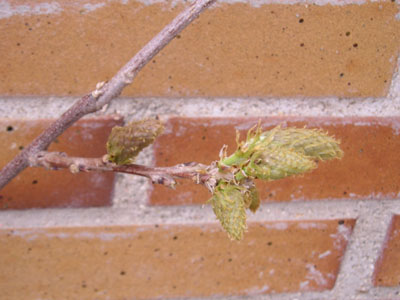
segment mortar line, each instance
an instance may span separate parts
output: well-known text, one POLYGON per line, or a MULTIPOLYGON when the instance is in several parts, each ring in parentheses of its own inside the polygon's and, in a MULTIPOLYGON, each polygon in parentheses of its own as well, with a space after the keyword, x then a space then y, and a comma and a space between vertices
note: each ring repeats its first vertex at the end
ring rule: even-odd
MULTIPOLYGON (((103 112, 99 112, 94 115, 104 115, 119 113, 128 120, 159 115, 164 116, 207 117, 221 117, 282 116, 293 117, 297 116, 308 117, 336 117, 373 116, 377 117, 394 116, 400 116, 400 99, 397 88, 392 87, 391 96, 386 98, 342 99, 330 97, 320 98, 305 97, 301 98, 181 98, 120 98, 115 101, 103 112)), ((37 98, 29 97, 15 98, 0 97, 0 117, 10 119, 25 119, 56 118, 74 102, 74 98, 41 97, 37 98)))
MULTIPOLYGON (((0 11, 0 19, 7 19, 16 16, 29 16, 46 14, 48 15, 61 13, 66 9, 79 12, 84 11, 87 15, 98 9, 104 9, 111 1, 104 2, 97 6, 93 5, 89 7, 87 4, 76 3, 67 5, 67 6, 60 1, 53 2, 47 5, 45 11, 38 3, 36 7, 34 1, 28 9, 28 11, 26 5, 11 4, 7 1, 3 1, 2 8, 0 11)), ((312 0, 221 0, 218 2, 213 4, 209 9, 214 9, 221 6, 223 4, 232 5, 240 3, 243 3, 251 6, 257 8, 264 5, 276 4, 283 5, 306 5, 304 6, 313 5, 323 6, 326 5, 338 6, 353 5, 363 5, 369 1, 363 0, 312 0)), ((186 4, 186 1, 182 0, 176 0, 164 3, 164 8, 173 8, 180 4, 186 4)), ((159 4, 160 0, 137 0, 138 2, 147 6, 159 4)), ((119 1, 122 3, 125 1, 119 1)))
POLYGON ((334 289, 332 292, 336 295, 342 295, 343 300, 351 294, 351 299, 365 299, 367 292, 369 300, 374 295, 374 288, 372 280, 375 265, 381 253, 393 213, 390 206, 385 205, 386 203, 382 202, 375 206, 372 212, 367 202, 363 202, 361 207, 358 218, 344 255, 340 268, 334 289))
MULTIPOLYGON (((174 225, 196 225, 208 223, 218 224, 210 206, 195 205, 177 206, 130 206, 125 207, 79 208, 32 209, 28 210, 6 210, 0 212, 0 228, 34 228, 95 226, 132 225, 144 226, 157 224, 174 225)), ((317 221, 322 220, 353 219, 359 217, 362 206, 373 214, 383 206, 392 211, 400 212, 400 204, 398 200, 317 200, 306 202, 272 203, 264 203, 255 214, 248 212, 248 222, 280 222, 313 220, 317 221)))

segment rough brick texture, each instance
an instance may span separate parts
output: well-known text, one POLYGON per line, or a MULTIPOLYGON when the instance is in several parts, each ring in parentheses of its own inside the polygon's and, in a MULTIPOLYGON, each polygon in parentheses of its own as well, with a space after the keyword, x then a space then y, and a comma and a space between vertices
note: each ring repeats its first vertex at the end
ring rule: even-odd
POLYGON ((388 231, 386 241, 383 247, 381 255, 377 263, 374 276, 374 284, 378 286, 400 286, 400 216, 397 215, 393 217, 391 225, 388 231))
MULTIPOLYGON (((341 140, 341 146, 345 154, 343 160, 320 163, 317 169, 303 176, 294 177, 272 182, 258 181, 257 183, 262 201, 276 201, 339 199, 395 199, 400 192, 400 175, 397 168, 400 164, 398 153, 400 145, 400 138, 398 134, 399 118, 292 118, 260 118, 265 129, 271 128, 280 124, 290 126, 304 126, 322 128, 332 135, 341 140)), ((244 138, 247 130, 258 123, 259 118, 173 118, 167 121, 165 134, 159 137, 155 145, 156 164, 164 166, 171 165, 183 162, 194 161, 207 164, 218 159, 218 154, 223 144, 228 144, 228 154, 236 150, 235 135, 235 129, 239 130, 244 138)), ((210 198, 209 192, 203 187, 194 185, 190 182, 184 181, 174 190, 161 186, 154 186, 151 196, 151 204, 180 204, 203 203, 210 198)))
MULTIPOLYGON (((239 3, 234 4, 220 3, 205 12, 143 70, 132 85, 123 93, 127 96, 294 96, 298 95, 315 96, 334 95, 351 97, 384 96, 390 84, 399 48, 400 24, 396 20, 397 6, 394 1, 379 1, 340 6, 296 4, 292 5, 274 4, 256 7, 249 4, 239 3)), ((41 1, 9 1, 0 15, 0 33, 3 49, 0 64, 0 93, 4 95, 26 95, 35 94, 80 95, 94 88, 97 82, 107 80, 135 53, 173 18, 184 7, 179 2, 175 7, 169 2, 146 5, 138 1, 93 1, 85 4, 80 1, 53 1, 47 6, 41 1)))
POLYGON ((354 225, 354 220, 331 220, 331 221, 259 223, 252 223, 244 240, 240 242, 231 242, 219 227, 211 224, 154 226, 40 229, 0 230, 0 265, 0 289, 2 296, 9 300, 25 298, 92 299, 137 299, 244 294, 256 294, 298 291, 319 291, 332 288, 336 278, 342 256, 354 225))
MULTIPOLYGON (((164 134, 157 139, 153 149, 155 166, 166 166, 193 161, 207 164, 216 159, 223 144, 227 144, 229 154, 235 150, 235 129, 244 133, 261 119, 263 129, 269 129, 276 125, 321 128, 341 140, 344 159, 321 163, 312 173, 273 182, 256 182, 262 201, 259 211, 248 219, 249 229, 241 242, 230 241, 209 208, 199 206, 210 198, 209 191, 185 180, 174 190, 158 185, 150 187, 143 181, 120 175, 116 185, 112 173, 71 174, 67 172, 28 168, 0 192, 0 298, 9 300, 30 299, 152 299, 200 297, 204 299, 242 295, 250 298, 287 299, 400 299, 400 155, 400 75, 395 73, 400 47, 400 13, 399 0, 288 0, 219 0, 209 8, 147 65, 122 95, 133 99, 117 100, 105 110, 105 114, 118 112, 127 120, 156 115, 166 121, 164 134)), ((0 117, 13 119, 0 119, 0 168, 42 131, 50 122, 34 116, 54 116, 54 110, 69 103, 62 96, 81 96, 93 90, 98 82, 107 80, 191 1, 126 0, 36 0, 0 0, 0 117), (26 103, 34 112, 25 120, 26 103), (33 103, 40 103, 40 113, 33 103)), ((73 156, 100 157, 105 153, 105 143, 112 126, 122 123, 122 117, 110 116, 83 120, 68 130, 49 147, 51 151, 64 151, 73 156)))
MULTIPOLYGON (((114 173, 86 173, 72 174, 67 170, 51 171, 40 168, 28 168, 21 173, 0 192, 0 209, 21 209, 45 207, 85 207, 110 205, 114 179, 114 173)), ((75 124, 50 145, 49 151, 62 151, 72 156, 93 157, 100 157, 106 153, 105 144, 112 127, 121 123, 121 118, 117 116, 111 116, 81 121, 75 124)), ((49 120, 24 121, 20 120, 4 120, 0 121, 0 139, 2 143, 0 150, 0 166, 2 167, 46 128, 50 124, 49 120)))

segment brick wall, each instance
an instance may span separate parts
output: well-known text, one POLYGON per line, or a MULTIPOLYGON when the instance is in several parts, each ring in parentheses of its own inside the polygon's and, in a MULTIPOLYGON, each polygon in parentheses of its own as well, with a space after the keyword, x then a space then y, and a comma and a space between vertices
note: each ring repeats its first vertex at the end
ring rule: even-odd
MULTIPOLYGON (((234 150, 236 129, 244 132, 260 119, 265 129, 278 124, 323 128, 340 139, 345 155, 342 160, 323 163, 312 173, 275 182, 257 182, 262 200, 260 210, 248 217, 249 228, 242 242, 230 242, 206 202, 211 195, 203 188, 184 181, 174 190, 152 185, 145 179, 131 176, 95 173, 73 175, 66 171, 26 170, 0 192, 0 299, 159 299, 167 298, 216 299, 400 299, 400 157, 400 76, 399 72, 400 22, 399 2, 393 1, 251 1, 220 1, 204 13, 146 66, 132 85, 105 110, 78 122, 51 145, 50 149, 87 157, 104 155, 105 142, 112 127, 123 122, 157 115, 164 121, 166 130, 151 147, 139 155, 138 163, 166 166, 187 161, 207 163, 218 158, 218 151, 224 143, 234 150)), ((156 33, 187 5, 182 1, 0 1, 0 140, 0 166, 4 164, 25 147, 46 125, 69 107, 77 97, 91 91, 98 82, 109 78, 156 33)))

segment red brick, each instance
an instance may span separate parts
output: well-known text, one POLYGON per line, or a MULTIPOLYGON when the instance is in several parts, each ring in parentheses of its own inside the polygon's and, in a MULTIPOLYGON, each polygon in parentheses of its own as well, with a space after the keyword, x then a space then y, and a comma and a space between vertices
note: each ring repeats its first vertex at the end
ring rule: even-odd
POLYGON ((304 291, 320 291, 333 288, 342 257, 355 220, 341 220, 264 223, 252 223, 244 239, 240 242, 231 242, 217 224, 190 225, 132 226, 85 228, 22 229, 0 230, 0 266, 0 290, 3 298, 10 300, 18 299, 139 299, 179 297, 191 297, 270 293, 304 291))
POLYGON ((395 215, 392 220, 391 225, 388 231, 386 240, 381 253, 380 257, 377 262, 374 275, 374 284, 377 286, 400 286, 400 215, 395 215))
MULTIPOLYGON (((66 170, 52 171, 39 168, 27 168, 4 188, 0 192, 0 209, 19 209, 53 207, 86 207, 110 205, 114 179, 114 174, 101 172, 72 174, 66 170)), ((121 117, 111 116, 99 118, 84 120, 78 122, 65 132, 49 147, 49 151, 62 151, 72 156, 91 157, 100 157, 106 153, 105 144, 112 127, 121 123, 121 117)), ((37 136, 50 124, 50 120, 25 121, 21 120, 8 120, 2 119, 0 123, 0 139, 2 143, 0 150, 0 168, 8 162, 25 146, 37 136)))
MULTIPOLYGON (((284 124, 301 127, 306 125, 310 128, 322 128, 332 135, 341 140, 341 147, 344 152, 344 159, 320 163, 317 169, 304 175, 271 182, 256 182, 263 202, 333 199, 392 199, 397 198, 400 191, 400 174, 398 170, 400 159, 398 152, 400 145, 400 137, 398 133, 400 118, 292 118, 262 118, 263 128, 270 128, 279 124, 284 124)), ((172 118, 167 122, 165 134, 159 137, 155 144, 155 154, 156 164, 160 166, 166 166, 184 162, 195 161, 207 164, 218 159, 218 154, 223 144, 229 145, 228 153, 232 153, 236 149, 235 138, 235 128, 240 129, 243 138, 246 130, 258 122, 258 118, 172 118)), ((161 186, 154 186, 150 200, 151 204, 173 205, 197 203, 204 203, 210 198, 210 194, 204 187, 196 185, 188 181, 182 181, 180 185, 174 190, 161 186)))
MULTIPOLYGON (((394 1, 356 1, 358 4, 346 5, 271 4, 255 7, 248 3, 221 3, 207 10, 164 49, 139 75, 133 84, 124 91, 124 95, 133 97, 144 96, 214 96, 218 97, 235 96, 329 96, 334 95, 348 97, 382 96, 386 94, 394 71, 400 43, 400 22, 395 18, 399 8, 394 1)), ((174 6, 175 1, 162 1, 148 6, 141 1, 114 1, 92 0, 87 2, 54 0, 50 4, 43 0, 9 0, 10 8, 2 7, 3 16, 10 12, 10 17, 0 18, 0 39, 2 43, 0 66, 0 94, 15 95, 72 95, 80 95, 94 89, 97 82, 107 80, 184 8, 181 1, 174 6), (36 14, 34 6, 44 2, 49 7, 59 7, 56 13, 36 14), (101 6, 90 12, 84 5, 101 6), (19 15, 17 5, 26 5, 21 9, 26 11, 19 15)))

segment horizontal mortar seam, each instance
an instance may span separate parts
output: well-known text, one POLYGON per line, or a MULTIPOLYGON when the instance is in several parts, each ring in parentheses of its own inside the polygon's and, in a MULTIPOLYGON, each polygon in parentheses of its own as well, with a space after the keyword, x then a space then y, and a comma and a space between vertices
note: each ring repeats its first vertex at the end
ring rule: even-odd
MULTIPOLYGON (((337 98, 253 98, 120 98, 115 101, 104 111, 86 117, 100 116, 118 113, 128 120, 161 115, 164 119, 172 116, 189 117, 266 117, 270 116, 293 117, 379 117, 400 116, 400 97, 392 98, 341 99, 337 98)), ((55 118, 60 115, 74 102, 74 98, 50 98, 46 97, 36 98, 4 98, 0 99, 0 118, 11 120, 34 120, 55 118)))
MULTIPOLYGON (((211 207, 193 206, 173 206, 165 207, 161 206, 145 207, 131 205, 126 207, 112 208, 108 207, 102 208, 83 208, 73 209, 69 208, 51 209, 14 210, 0 211, 0 229, 32 227, 43 228, 51 227, 110 226, 142 226, 158 224, 173 225, 184 225, 217 224, 217 220, 213 214, 211 207)), ((343 219, 357 219, 361 212, 360 208, 367 204, 371 215, 378 208, 387 213, 400 213, 400 202, 396 200, 329 200, 327 201, 318 201, 286 203, 262 204, 256 214, 249 213, 248 222, 277 222, 300 221, 317 221, 343 219)))

